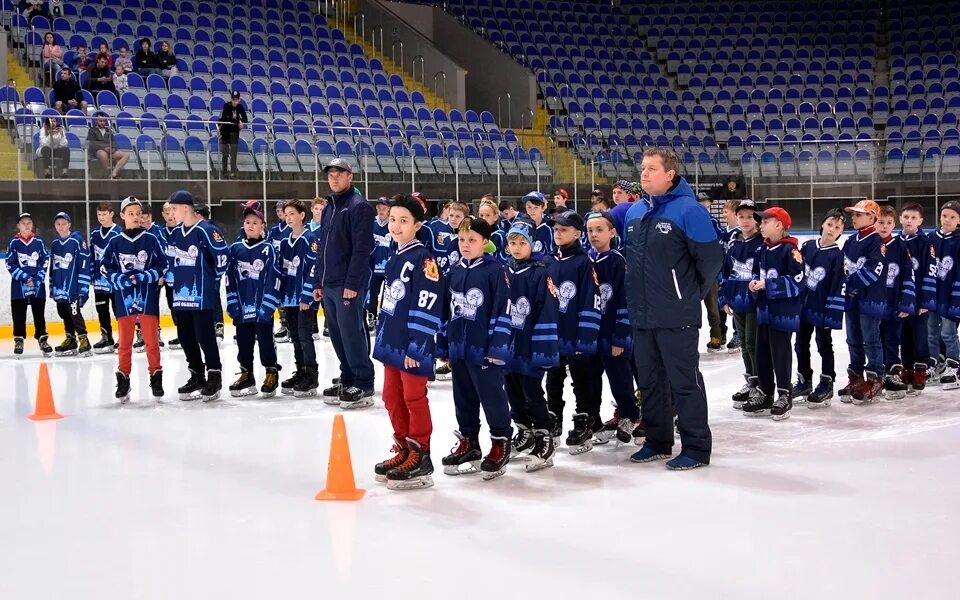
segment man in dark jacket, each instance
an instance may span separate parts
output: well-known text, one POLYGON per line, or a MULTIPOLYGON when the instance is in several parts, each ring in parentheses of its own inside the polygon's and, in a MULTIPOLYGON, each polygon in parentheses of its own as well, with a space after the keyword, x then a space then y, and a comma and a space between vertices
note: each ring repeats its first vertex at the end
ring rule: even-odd
POLYGON ((682 447, 681 454, 667 463, 668 468, 676 470, 692 469, 709 464, 712 447, 703 379, 699 371, 698 337, 702 321, 701 302, 715 281, 722 262, 722 251, 709 216, 698 203, 690 186, 677 173, 679 165, 676 155, 669 149, 653 148, 644 152, 641 171, 641 185, 648 198, 637 201, 626 214, 624 254, 628 264, 626 283, 630 321, 633 328, 634 352, 646 438, 643 448, 630 458, 635 462, 650 462, 671 456, 674 439, 673 415, 676 410, 682 447))
POLYGON ((340 363, 340 380, 322 392, 327 403, 340 405, 344 409, 366 407, 373 405, 374 371, 369 348, 369 336, 365 328, 365 298, 372 273, 370 258, 373 248, 373 223, 375 211, 366 200, 353 186, 352 167, 346 159, 335 158, 324 168, 332 193, 321 216, 318 258, 315 269, 314 298, 322 303, 331 341, 340 363))
POLYGON ((140 42, 140 48, 135 55, 134 60, 134 66, 137 72, 145 79, 152 74, 160 74, 161 72, 157 62, 156 54, 153 52, 149 38, 143 38, 140 42))
POLYGON ((107 64, 107 59, 103 57, 98 57, 95 65, 87 70, 87 86, 89 90, 95 97, 99 91, 109 91, 115 94, 117 93, 113 80, 112 74, 107 64))
POLYGON ((220 135, 221 155, 221 173, 225 175, 227 171, 227 162, 229 154, 231 170, 231 177, 236 179, 237 171, 237 156, 240 131, 244 123, 248 122, 246 110, 240 101, 240 92, 233 91, 229 102, 224 105, 218 121, 218 126, 220 135))
POLYGON ((54 99, 54 108, 59 112, 64 113, 69 109, 79 108, 86 113, 88 106, 86 101, 84 101, 80 85, 73 76, 72 72, 68 67, 64 67, 61 71, 60 79, 54 83, 53 87, 54 99))

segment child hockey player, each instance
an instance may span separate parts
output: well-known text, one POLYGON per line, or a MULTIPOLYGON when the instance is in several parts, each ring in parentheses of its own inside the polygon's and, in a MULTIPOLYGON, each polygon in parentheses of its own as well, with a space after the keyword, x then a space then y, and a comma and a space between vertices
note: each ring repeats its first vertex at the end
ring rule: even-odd
POLYGON ((569 431, 566 442, 572 455, 591 450, 593 433, 601 431, 604 425, 600 417, 600 395, 592 386, 601 367, 597 354, 597 338, 600 328, 600 301, 597 288, 597 278, 592 262, 580 242, 580 235, 584 227, 583 218, 574 211, 567 211, 554 216, 554 239, 558 248, 556 260, 550 262, 548 287, 550 292, 559 302, 557 318, 560 360, 559 366, 548 371, 546 382, 549 409, 554 419, 552 434, 558 437, 562 429, 564 404, 563 393, 566 368, 569 364, 576 405, 573 429, 569 431))
POLYGON ((317 259, 317 241, 305 227, 306 208, 299 200, 291 200, 284 208, 285 218, 290 231, 286 239, 281 243, 278 258, 281 263, 280 303, 285 313, 291 343, 293 344, 296 370, 290 378, 281 383, 281 393, 304 397, 317 395, 318 381, 316 352, 312 332, 317 304, 313 298, 314 265, 317 259))
POLYGON ((533 249, 534 253, 541 253, 547 256, 553 256, 555 249, 554 233, 550 225, 544 218, 544 209, 547 201, 541 192, 533 191, 523 197, 522 200, 527 216, 534 224, 534 233, 533 237, 534 241, 533 249))
POLYGON ((13 317, 14 353, 17 357, 23 353, 26 334, 26 317, 28 305, 32 311, 36 338, 44 356, 49 356, 53 351, 47 340, 44 310, 46 299, 46 289, 45 284, 49 255, 43 241, 34 234, 34 224, 31 214, 24 212, 19 215, 17 222, 18 233, 12 238, 8 246, 6 261, 11 277, 11 312, 13 317))
POLYGON ((543 254, 533 254, 533 222, 517 219, 507 235, 510 258, 507 269, 510 299, 508 307, 511 336, 510 354, 505 381, 513 421, 517 430, 512 442, 511 458, 529 453, 526 470, 533 471, 553 466, 555 444, 551 431, 552 426, 543 388, 545 370, 559 365, 559 350, 557 334, 557 300, 548 291, 548 270, 543 254))
POLYGON ((880 210, 880 215, 877 221, 876 229, 883 245, 884 271, 881 277, 886 289, 886 304, 880 327, 884 367, 886 374, 883 387, 885 395, 888 399, 901 399, 905 397, 908 388, 900 358, 900 347, 903 319, 916 311, 916 298, 914 284, 912 260, 906 245, 898 236, 893 236, 896 219, 896 211, 893 206, 885 205, 880 210))
POLYGON ((197 393, 205 403, 219 398, 222 385, 221 363, 215 331, 215 313, 220 290, 218 283, 227 267, 227 248, 223 237, 209 222, 201 220, 195 211, 193 195, 181 189, 170 196, 169 203, 175 207, 180 225, 169 235, 167 252, 169 267, 166 280, 174 287, 174 310, 178 336, 185 355, 190 373, 188 381, 178 389, 180 400, 195 400, 197 393))
MULTIPOLYGON (((224 340, 224 314, 221 295, 220 294, 222 274, 217 277, 215 284, 217 292, 214 298, 215 304, 214 312, 215 328, 215 334, 218 345, 224 340)), ((222 229, 212 221, 209 206, 204 203, 195 203, 194 209, 198 217, 205 223, 210 225, 212 232, 218 234, 222 240, 226 239, 225 235, 222 229)))
MULTIPOLYGON (((170 236, 179 223, 177 217, 175 208, 169 202, 165 202, 162 209, 162 215, 165 223, 163 227, 163 242, 165 250, 169 251, 169 246, 167 242, 170 236)), ((164 284, 163 287, 167 304, 174 326, 176 326, 176 314, 173 310, 173 285, 165 279, 163 279, 164 284)), ((175 337, 168 342, 169 348, 173 350, 180 349, 179 339, 175 337)))
POLYGON ((928 276, 924 281, 922 293, 923 307, 929 309, 928 330, 928 339, 931 367, 928 371, 928 380, 938 381, 944 389, 958 389, 957 369, 960 364, 960 344, 957 332, 957 320, 960 316, 960 301, 955 290, 957 275, 956 265, 960 258, 960 237, 957 233, 957 228, 960 223, 960 202, 951 201, 944 204, 940 213, 940 230, 930 237, 932 250, 928 276), (935 357, 941 357, 938 362, 935 357))
POLYGON ((387 262, 395 251, 393 240, 389 231, 389 216, 390 208, 388 199, 380 196, 375 203, 377 214, 374 219, 373 228, 374 243, 371 255, 371 265, 373 272, 371 280, 367 305, 367 326, 372 333, 376 327, 376 321, 381 291, 384 283, 384 273, 387 262))
POLYGON ((373 357, 384 364, 383 398, 394 432, 393 457, 374 466, 377 481, 386 482, 389 489, 410 489, 432 487, 433 464, 430 457, 430 443, 432 423, 427 395, 427 384, 433 375, 435 336, 440 324, 443 298, 441 278, 438 265, 428 249, 415 237, 425 215, 419 203, 411 197, 402 197, 389 208, 389 229, 397 250, 384 267, 385 284, 374 346, 373 357))
MULTIPOLYGON (((149 205, 144 204, 140 206, 142 210, 140 226, 146 231, 156 237, 160 242, 162 247, 166 250, 166 233, 163 227, 153 221, 151 209, 149 205)), ((145 351, 145 344, 142 335, 139 322, 136 327, 136 333, 133 348, 135 352, 141 353, 145 351)), ((160 338, 161 330, 158 328, 158 342, 161 349, 165 346, 160 338)))
MULTIPOLYGON (((733 241, 741 232, 737 215, 737 209, 740 204, 741 200, 728 200, 724 203, 723 212, 723 218, 725 229, 720 239, 721 243, 724 247, 724 254, 728 251, 733 241)), ((726 347, 729 352, 739 352, 741 349, 741 341, 739 333, 734 320, 734 331, 729 342, 726 347)), ((722 309, 723 303, 720 301, 721 307, 720 317, 722 326, 725 334, 726 328, 726 317, 727 313, 722 309)), ((720 287, 722 288, 723 284, 721 279, 720 287)))
POLYGON ((616 404, 615 416, 597 434, 599 441, 606 441, 615 436, 619 443, 629 443, 641 431, 639 406, 634 391, 632 348, 633 344, 626 301, 626 291, 624 281, 626 266, 625 258, 612 245, 617 235, 612 215, 605 213, 590 213, 587 217, 586 226, 592 248, 591 257, 598 284, 599 310, 601 317, 598 339, 598 353, 602 368, 594 373, 595 380, 593 386, 596 396, 600 396, 602 385, 601 375, 605 373, 616 404))
MULTIPOLYGON (((284 210, 288 200, 279 200, 276 206, 276 215, 278 222, 271 227, 267 235, 267 240, 273 245, 278 257, 281 249, 281 242, 289 237, 290 229, 286 222, 284 210)), ((279 313, 280 326, 274 335, 277 343, 284 343, 290 341, 289 330, 286 321, 286 316, 285 311, 281 309, 279 313)))
POLYGON ((900 219, 902 230, 900 238, 906 245, 911 257, 914 286, 917 298, 917 310, 904 319, 901 342, 905 382, 909 385, 907 395, 917 395, 925 388, 927 371, 930 354, 927 336, 929 313, 922 303, 923 296, 930 292, 936 293, 935 277, 927 278, 934 253, 927 235, 921 228, 923 220, 923 207, 917 203, 910 203, 901 208, 900 219), (929 291, 923 289, 925 285, 929 285, 929 291))
POLYGON ((478 210, 478 216, 489 224, 494 230, 489 241, 493 244, 493 254, 502 264, 508 263, 510 257, 507 247, 507 230, 502 230, 499 226, 497 214, 497 205, 491 200, 486 199, 481 201, 478 210))
POLYGON ((832 342, 832 331, 842 328, 844 304, 842 288, 844 283, 843 254, 837 242, 845 227, 843 212, 839 209, 831 209, 824 215, 821 225, 821 235, 819 239, 806 241, 801 248, 801 254, 804 260, 805 284, 802 290, 802 309, 800 326, 795 343, 798 369, 798 379, 791 392, 792 399, 798 403, 806 401, 809 408, 829 407, 834 393, 834 383, 836 379, 834 354, 832 342), (821 358, 821 374, 819 382, 814 390, 810 348, 811 336, 815 336, 818 352, 821 358))
POLYGON ((321 225, 321 220, 323 211, 327 203, 326 199, 318 196, 311 202, 311 220, 308 224, 309 229, 315 236, 318 236, 321 225))
POLYGON ((54 349, 57 356, 66 356, 75 355, 86 356, 92 353, 85 322, 80 309, 88 299, 91 278, 89 270, 89 253, 80 233, 71 231, 71 217, 65 212, 60 212, 55 216, 54 225, 58 236, 51 244, 50 294, 56 303, 58 315, 63 319, 66 339, 54 349))
POLYGON ((756 255, 754 265, 754 278, 748 288, 757 295, 757 368, 762 396, 752 397, 742 405, 744 415, 755 416, 771 415, 775 421, 789 418, 792 403, 790 395, 792 370, 791 334, 799 330, 801 307, 801 287, 804 276, 804 263, 795 238, 788 236, 791 218, 786 209, 775 207, 761 213, 761 233, 765 239, 756 255), (777 399, 773 397, 776 382, 777 399))
POLYGON ((514 203, 508 200, 503 200, 499 202, 498 207, 500 215, 499 228, 507 233, 512 226, 513 222, 519 213, 514 203))
POLYGON ((104 251, 100 270, 114 288, 113 302, 114 313, 117 317, 119 343, 116 397, 122 405, 129 400, 132 347, 136 322, 140 322, 146 346, 150 385, 153 397, 163 397, 162 372, 157 333, 159 329, 159 281, 167 267, 166 255, 159 240, 141 227, 141 202, 133 197, 126 197, 121 204, 120 214, 124 225, 124 232, 112 237, 104 251))
POLYGON ((114 209, 108 201, 98 204, 96 211, 98 221, 100 226, 91 231, 89 238, 89 242, 91 253, 91 271, 93 278, 95 302, 101 333, 101 339, 93 345, 93 351, 97 354, 111 353, 115 351, 110 312, 113 292, 109 283, 101 274, 101 262, 105 248, 110 239, 120 233, 121 229, 114 222, 114 209))
POLYGON ((879 205, 871 200, 862 200, 852 207, 846 207, 844 212, 853 213, 853 225, 857 233, 848 237, 844 245, 845 269, 847 275, 845 285, 845 302, 846 338, 850 356, 850 364, 848 368, 849 384, 838 392, 841 402, 863 404, 872 401, 882 390, 884 374, 883 365, 883 353, 880 335, 880 320, 885 315, 887 300, 886 287, 880 279, 884 269, 883 258, 885 249, 875 227, 879 212, 879 205))
POLYGON ((483 250, 493 230, 484 220, 475 219, 462 222, 458 235, 462 260, 452 268, 445 286, 443 328, 438 336, 438 354, 449 359, 453 375, 453 393, 459 430, 456 434, 459 441, 450 454, 442 459, 445 474, 454 475, 477 472, 477 462, 485 480, 496 478, 503 474, 509 459, 512 432, 508 400, 505 393, 503 366, 510 358, 508 346, 510 331, 498 320, 507 318, 508 290, 503 268, 494 257, 484 254, 483 250), (482 461, 479 440, 481 404, 493 439, 491 449, 482 461), (469 464, 469 469, 460 472, 459 465, 469 464))
POLYGON ((280 301, 280 282, 276 251, 265 238, 265 222, 263 214, 255 208, 246 208, 243 213, 244 240, 233 243, 228 249, 227 286, 227 310, 235 325, 238 350, 238 359, 241 369, 240 377, 229 387, 231 396, 238 397, 256 394, 256 380, 253 374, 253 352, 255 343, 259 348, 260 361, 267 371, 260 392, 264 398, 274 397, 277 389, 279 368, 273 332, 273 316, 280 301))
POLYGON ((446 225, 453 233, 449 234, 445 241, 440 242, 440 235, 436 236, 438 245, 435 249, 435 255, 441 271, 441 274, 446 275, 452 266, 460 261, 459 242, 458 237, 455 232, 457 232, 460 225, 467 216, 469 211, 466 205, 458 201, 447 203, 446 207, 447 221, 446 225))
POLYGON ((746 200, 738 203, 736 214, 738 222, 738 233, 733 238, 725 254, 721 272, 723 284, 720 295, 720 302, 725 312, 733 315, 734 326, 741 334, 745 384, 743 388, 732 396, 734 409, 741 409, 744 403, 752 397, 762 395, 759 390, 760 381, 757 370, 756 330, 757 326, 756 295, 752 293, 749 287, 754 278, 754 269, 757 253, 764 240, 758 230, 756 206, 752 201, 746 200))

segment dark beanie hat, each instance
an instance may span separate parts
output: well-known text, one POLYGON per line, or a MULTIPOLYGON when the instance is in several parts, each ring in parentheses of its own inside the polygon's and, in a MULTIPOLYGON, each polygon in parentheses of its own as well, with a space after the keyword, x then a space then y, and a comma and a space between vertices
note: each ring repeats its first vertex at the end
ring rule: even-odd
POLYGON ((411 196, 400 196, 389 202, 388 205, 392 207, 399 207, 407 209, 417 222, 422 221, 425 215, 423 207, 418 200, 411 196))
POLYGON ((470 220, 469 229, 470 230, 477 233, 485 239, 489 239, 493 232, 492 226, 482 219, 477 218, 470 220))

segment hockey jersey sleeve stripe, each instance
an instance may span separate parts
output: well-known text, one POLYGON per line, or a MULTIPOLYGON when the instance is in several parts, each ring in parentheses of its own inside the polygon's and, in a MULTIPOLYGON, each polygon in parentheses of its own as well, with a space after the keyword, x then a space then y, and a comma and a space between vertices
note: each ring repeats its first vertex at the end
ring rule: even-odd
POLYGON ((558 336, 555 334, 551 335, 533 335, 531 338, 532 341, 554 341, 558 339, 558 336))
POLYGON ((432 329, 428 327, 425 327, 416 323, 411 323, 407 325, 409 329, 421 332, 429 336, 433 336, 437 333, 435 329, 432 329))
POLYGON ((556 323, 539 323, 534 325, 534 330, 544 330, 555 331, 559 328, 556 323))
POLYGON ((429 323, 432 323, 439 327, 441 321, 438 317, 422 311, 416 310, 411 310, 408 315, 412 318, 419 318, 429 323))

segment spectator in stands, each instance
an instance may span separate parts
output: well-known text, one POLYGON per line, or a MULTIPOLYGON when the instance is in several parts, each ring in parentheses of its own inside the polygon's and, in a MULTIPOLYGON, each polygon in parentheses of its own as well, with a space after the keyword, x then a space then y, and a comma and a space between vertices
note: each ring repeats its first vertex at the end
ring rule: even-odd
POLYGON ((44 178, 50 178, 54 170, 58 171, 61 177, 65 177, 68 171, 70 156, 70 151, 63 126, 58 118, 50 117, 45 120, 44 125, 40 132, 39 147, 36 154, 41 160, 44 178))
POLYGON ((72 72, 68 67, 63 66, 60 72, 60 78, 53 84, 54 107, 58 112, 63 113, 70 109, 79 108, 86 114, 88 106, 87 102, 83 100, 82 90, 78 82, 73 76, 72 72))
POLYGON ((112 180, 116 178, 130 158, 130 153, 116 148, 112 129, 108 123, 106 113, 99 111, 95 115, 95 124, 89 129, 87 139, 89 157, 99 160, 104 169, 110 171, 112 180), (111 170, 111 161, 115 162, 111 170))
POLYGON ((46 8, 44 0, 25 0, 23 14, 29 22, 33 17, 42 16, 49 19, 50 16, 46 8))
POLYGON ((237 178, 237 156, 239 135, 244 123, 248 122, 246 111, 240 101, 240 92, 233 91, 229 102, 224 105, 218 123, 219 128, 222 163, 221 173, 224 177, 227 173, 227 160, 229 155, 231 171, 230 178, 237 178))
POLYGON ((553 197, 554 206, 547 210, 547 214, 551 216, 565 211, 569 209, 575 210, 575 207, 566 205, 570 194, 564 188, 560 188, 554 192, 553 197))
POLYGON ((161 43, 160 51, 157 54, 157 64, 163 76, 168 78, 178 73, 177 60, 168 42, 164 39, 161 43))
POLYGON ((98 53, 95 58, 98 62, 102 57, 106 60, 108 69, 113 69, 113 58, 108 45, 105 41, 99 45, 98 53))
POLYGON ((103 91, 110 91, 116 94, 116 88, 113 82, 113 77, 111 72, 104 57, 98 55, 96 65, 87 71, 87 89, 96 96, 96 93, 103 91))
POLYGON ((129 53, 129 49, 126 45, 122 45, 119 49, 119 53, 114 62, 114 69, 117 75, 124 74, 132 72, 134 70, 133 66, 133 62, 129 53))
POLYGON ((44 77, 48 77, 50 81, 53 81, 57 74, 65 66, 63 60, 64 51, 56 42, 53 32, 47 32, 44 36, 44 41, 41 52, 44 77))
POLYGON ((717 199, 720 200, 745 199, 746 197, 745 189, 739 184, 738 179, 734 176, 730 176, 721 188, 717 199))
POLYGON ((79 73, 87 70, 91 63, 92 59, 89 55, 87 47, 81 44, 77 46, 76 52, 72 62, 73 62, 72 67, 79 73))
POLYGON ((134 61, 135 67, 138 73, 145 78, 152 74, 160 74, 160 70, 158 66, 156 54, 153 52, 149 38, 143 38, 140 42, 140 50, 136 53, 134 61))

